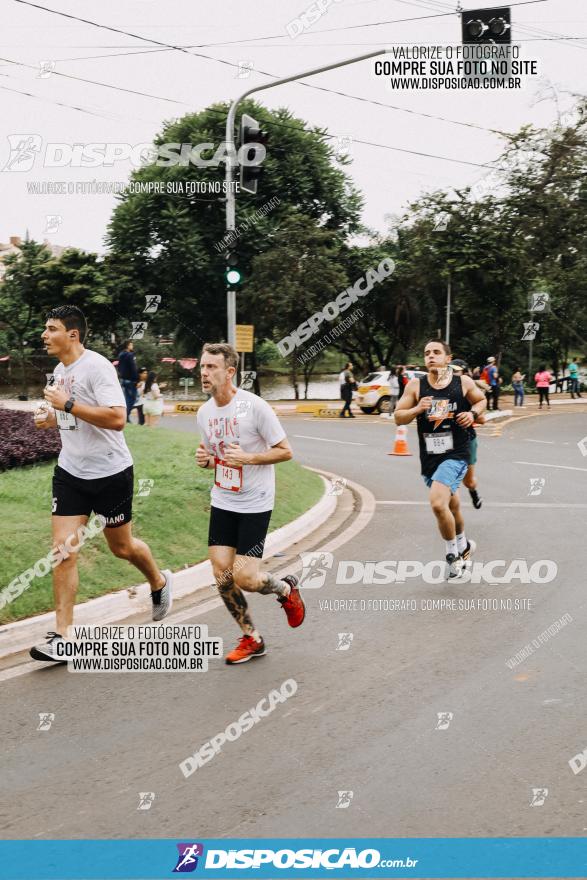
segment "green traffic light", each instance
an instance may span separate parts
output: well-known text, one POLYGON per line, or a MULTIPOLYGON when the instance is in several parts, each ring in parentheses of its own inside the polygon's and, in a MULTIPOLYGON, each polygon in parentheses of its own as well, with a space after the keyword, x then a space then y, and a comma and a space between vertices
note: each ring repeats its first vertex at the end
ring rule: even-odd
POLYGON ((241 274, 239 270, 235 268, 229 268, 225 274, 226 279, 229 284, 235 285, 241 282, 241 274))

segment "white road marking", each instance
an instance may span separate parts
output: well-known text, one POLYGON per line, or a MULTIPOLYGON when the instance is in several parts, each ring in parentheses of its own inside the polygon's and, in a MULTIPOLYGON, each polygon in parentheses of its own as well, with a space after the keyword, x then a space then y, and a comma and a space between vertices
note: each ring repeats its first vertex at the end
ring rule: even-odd
POLYGON ((311 435, 301 435, 295 434, 294 437, 305 439, 310 439, 325 442, 342 444, 343 445, 349 445, 362 446, 367 444, 359 442, 346 441, 342 441, 334 439, 324 438, 318 437, 311 435))
POLYGON ((555 441, 545 441, 536 439, 524 438, 526 442, 530 442, 548 445, 556 445, 555 441))
POLYGON ((587 472, 587 468, 583 468, 553 464, 549 464, 533 462, 521 461, 514 461, 513 463, 532 466, 541 467, 545 467, 578 471, 587 472))
MULTIPOLYGON (((587 503, 549 503, 527 502, 487 502, 483 500, 483 507, 500 508, 530 508, 553 509, 587 509, 587 503)), ((421 506, 428 507, 430 502, 424 501, 390 500, 380 500, 375 503, 381 506, 400 506, 404 505, 413 506, 421 506)))

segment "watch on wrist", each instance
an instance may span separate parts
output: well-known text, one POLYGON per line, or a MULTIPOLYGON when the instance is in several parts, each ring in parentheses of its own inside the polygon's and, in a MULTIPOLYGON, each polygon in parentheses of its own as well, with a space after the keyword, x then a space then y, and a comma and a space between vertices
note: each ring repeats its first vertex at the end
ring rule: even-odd
POLYGON ((75 403, 75 401, 73 398, 69 398, 64 405, 64 411, 67 413, 71 413, 73 407, 75 403))

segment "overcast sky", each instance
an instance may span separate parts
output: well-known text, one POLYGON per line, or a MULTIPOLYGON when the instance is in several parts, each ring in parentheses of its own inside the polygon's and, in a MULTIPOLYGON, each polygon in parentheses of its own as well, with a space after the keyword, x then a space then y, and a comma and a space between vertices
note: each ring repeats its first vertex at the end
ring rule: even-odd
MULTIPOLYGON (((294 40, 287 35, 286 25, 308 8, 307 0, 258 0, 253 4, 227 0, 166 0, 104 0, 99 4, 78 0, 35 0, 41 5, 104 25, 211 56, 198 57, 175 50, 155 51, 141 40, 76 21, 12 0, 2 0, 0 152, 0 169, 11 156, 9 135, 38 135, 46 143, 150 143, 165 121, 206 107, 212 102, 233 98, 250 86, 269 81, 259 70, 281 77, 393 44, 459 44, 461 19, 454 13, 455 5, 437 0, 342 0, 332 3, 322 18, 294 40), (239 79, 236 68, 221 62, 249 62, 255 69, 247 79, 239 79), (39 62, 50 61, 55 73, 39 76, 39 62), (433 15, 420 21, 395 21, 433 15), (99 85, 67 77, 97 81, 99 85)), ((488 171, 479 165, 497 159, 503 142, 491 129, 514 131, 523 124, 546 125, 556 119, 555 95, 562 111, 573 103, 570 93, 586 92, 587 8, 582 0, 548 0, 512 6, 512 37, 523 45, 524 57, 539 59, 541 78, 528 79, 524 91, 391 91, 384 80, 373 77, 371 61, 313 76, 307 83, 365 98, 364 102, 291 83, 261 93, 260 99, 271 108, 285 106, 308 123, 326 127, 331 134, 369 141, 373 146, 353 141, 350 173, 365 197, 364 222, 374 229, 386 230, 385 214, 396 213, 426 190, 476 182, 488 171), (440 158, 416 155, 409 151, 432 154, 440 158)), ((38 160, 31 171, 0 171, 0 242, 29 230, 32 238, 103 252, 106 226, 116 201, 110 194, 38 195, 27 193, 30 181, 128 180, 132 167, 127 160, 109 168, 41 168, 38 160), (62 216, 58 230, 46 232, 47 215, 62 216)))

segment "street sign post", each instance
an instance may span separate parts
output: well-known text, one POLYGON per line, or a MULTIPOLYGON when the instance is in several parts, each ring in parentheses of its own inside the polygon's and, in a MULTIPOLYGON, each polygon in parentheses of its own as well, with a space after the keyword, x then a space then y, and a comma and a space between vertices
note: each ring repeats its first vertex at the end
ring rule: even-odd
POLYGON ((194 380, 188 377, 184 377, 180 379, 180 382, 183 383, 184 389, 184 396, 187 400, 188 394, 188 387, 194 385, 194 380))

